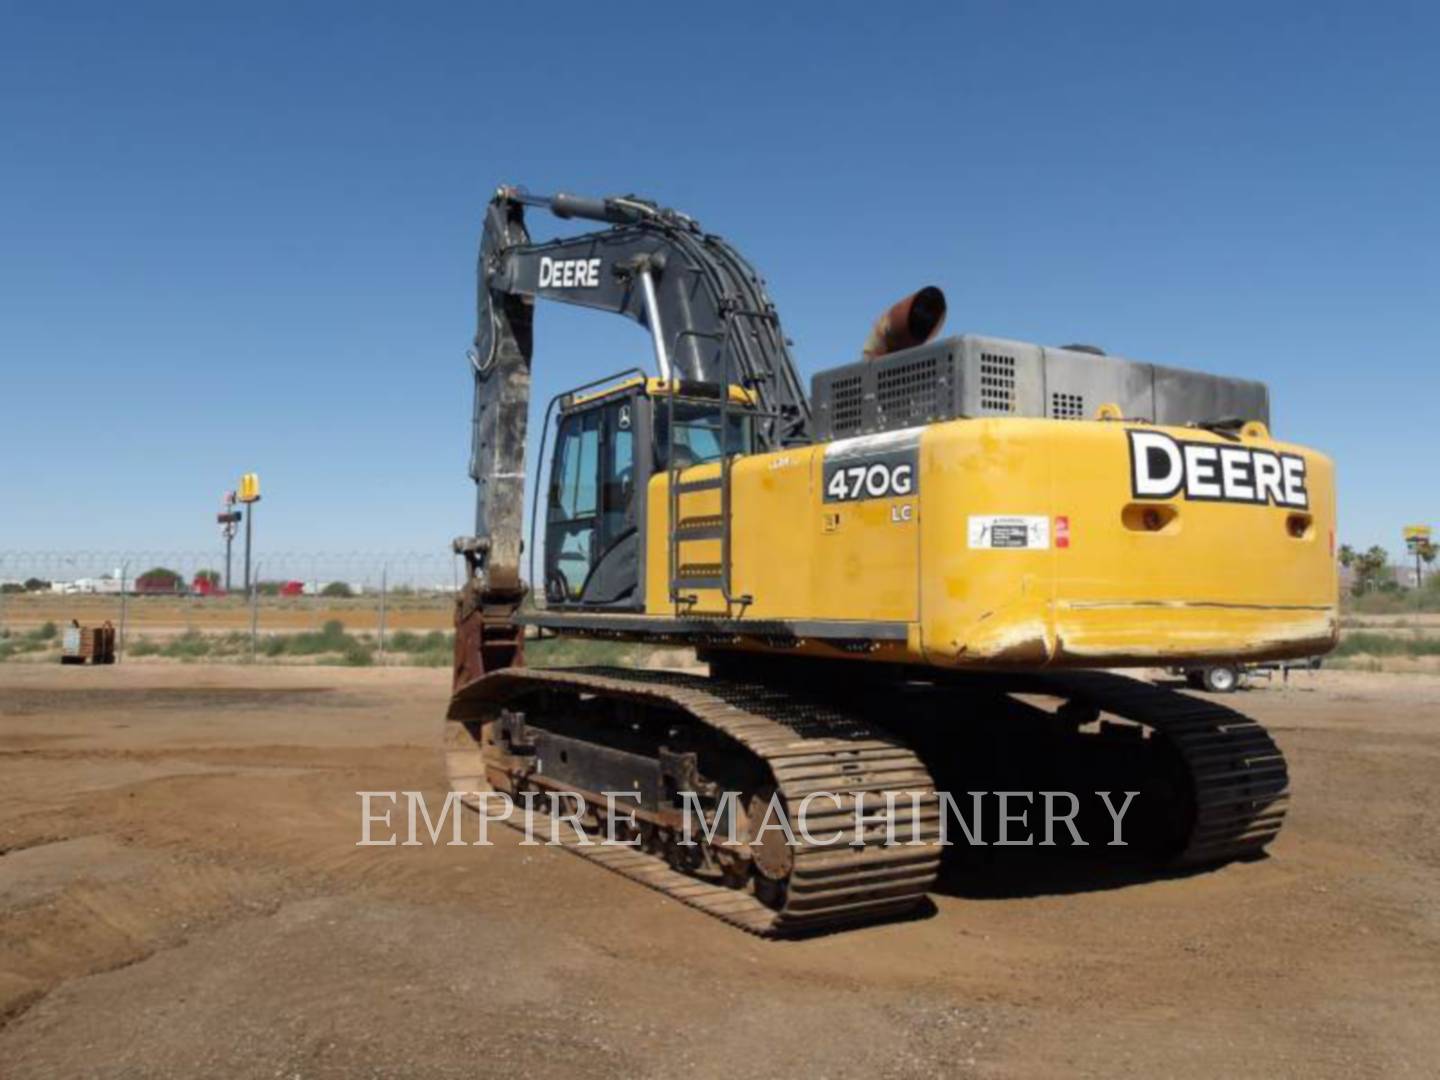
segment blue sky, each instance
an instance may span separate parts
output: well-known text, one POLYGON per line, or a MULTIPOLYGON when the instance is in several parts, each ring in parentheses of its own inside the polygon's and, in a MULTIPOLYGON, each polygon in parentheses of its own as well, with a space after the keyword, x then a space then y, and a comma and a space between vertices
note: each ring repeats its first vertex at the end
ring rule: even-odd
MULTIPOLYGON (((949 328, 1052 343, 1090 340, 1122 355, 1269 381, 1276 434, 1329 451, 1340 465, 1342 540, 1398 549, 1401 524, 1440 520, 1435 401, 1440 398, 1440 74, 1437 9, 1416 5, 1155 4, 729 5, 704 9, 483 5, 138 5, 3 3, 0 23, 0 549, 210 547, 219 495, 244 470, 260 471, 267 492, 260 549, 442 549, 472 518, 467 458, 475 247, 484 203, 498 182, 592 194, 638 192, 687 211, 734 242, 766 275, 804 374, 854 358, 874 314, 901 294, 933 281, 950 295, 949 328)), ((605 371, 651 360, 643 330, 615 318, 549 305, 537 323, 536 400, 605 371)))

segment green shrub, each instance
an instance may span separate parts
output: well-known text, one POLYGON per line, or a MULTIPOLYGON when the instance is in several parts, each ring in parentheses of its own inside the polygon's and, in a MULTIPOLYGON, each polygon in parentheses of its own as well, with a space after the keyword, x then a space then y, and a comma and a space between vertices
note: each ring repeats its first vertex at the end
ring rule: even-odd
POLYGON ((355 665, 370 664, 373 659, 374 646, 370 642, 345 632, 343 624, 340 620, 330 620, 318 631, 306 631, 289 634, 273 634, 265 637, 258 650, 269 659, 284 656, 322 656, 338 654, 343 663, 355 665))
POLYGON ((212 654, 231 656, 242 654, 247 654, 250 650, 250 636, 248 632, 235 630, 212 638, 212 654))
POLYGON ((370 666, 374 660, 372 648, 352 637, 341 651, 341 662, 348 666, 370 666))
POLYGON ((309 656, 342 651, 352 639, 344 630, 343 623, 337 619, 326 622, 320 631, 305 631, 289 634, 273 635, 266 640, 265 651, 268 656, 290 655, 295 656, 309 656))
POLYGON ((401 630, 388 635, 386 642, 387 650, 393 652, 413 652, 420 646, 421 636, 406 630, 401 630))
POLYGON ((386 652, 407 653, 445 651, 453 649, 453 635, 437 630, 431 631, 423 635, 401 629, 386 637, 386 652))
POLYGON ((18 635, 8 630, 0 634, 0 659, 7 659, 13 656, 44 651, 51 647, 51 643, 58 632, 53 623, 48 623, 43 626, 18 635), (47 626, 50 631, 49 635, 45 633, 47 626))
POLYGON ((160 645, 147 637, 141 637, 127 645, 127 651, 130 655, 140 657, 157 655, 162 651, 160 645))
POLYGON ((197 630, 187 630, 186 632, 168 641, 161 651, 162 655, 171 658, 186 660, 195 660, 210 654, 212 642, 208 636, 197 630))
POLYGON ((1393 591, 1371 591, 1362 596, 1344 598, 1344 610, 1365 614, 1413 614, 1417 612, 1440 612, 1440 585, 1435 584, 1440 578, 1439 574, 1427 578, 1426 587, 1418 592, 1414 590, 1393 591))
POLYGON ((1357 656, 1361 655, 1376 657, 1396 656, 1415 657, 1440 655, 1440 637, 1427 637, 1416 634, 1386 634, 1363 631, 1356 631, 1343 636, 1333 655, 1340 657, 1357 656))
POLYGON ((17 635, 8 630, 4 631, 2 636, 13 639, 16 652, 30 652, 42 650, 46 648, 59 637, 59 630, 56 623, 48 621, 38 627, 17 635))

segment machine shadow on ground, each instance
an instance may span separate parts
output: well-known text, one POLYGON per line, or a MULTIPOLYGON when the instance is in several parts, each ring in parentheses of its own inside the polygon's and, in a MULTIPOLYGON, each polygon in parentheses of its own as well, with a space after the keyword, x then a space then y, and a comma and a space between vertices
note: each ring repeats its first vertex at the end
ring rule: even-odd
POLYGON ((1134 888, 1157 882, 1192 878, 1209 873, 1218 867, 1175 867, 1156 864, 1139 854, 1093 845, 1087 848, 1054 848, 1030 847, 973 849, 956 847, 948 852, 932 891, 940 895, 969 900, 1002 900, 1091 893, 1134 888))

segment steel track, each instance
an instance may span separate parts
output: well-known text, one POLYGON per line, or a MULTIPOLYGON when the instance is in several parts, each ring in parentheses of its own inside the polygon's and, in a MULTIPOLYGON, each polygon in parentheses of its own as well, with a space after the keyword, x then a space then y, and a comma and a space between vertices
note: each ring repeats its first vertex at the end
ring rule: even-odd
MULTIPOLYGON (((465 713, 480 705, 494 709, 535 688, 617 697, 681 710, 695 722, 732 738, 768 767, 775 788, 793 812, 808 793, 824 791, 839 796, 839 807, 827 800, 806 816, 810 831, 824 846, 808 843, 800 835, 780 907, 770 907, 752 892, 703 881, 672 868, 664 857, 631 847, 583 843, 573 830, 558 830, 564 846, 580 856, 761 936, 793 936, 899 916, 923 904, 939 869, 939 806, 932 779, 918 757, 894 737, 853 716, 785 690, 679 674, 608 669, 553 670, 507 669, 485 676, 465 698, 465 713), (867 815, 883 809, 893 791, 896 846, 886 846, 886 826, 869 823, 856 832, 856 799, 867 815)), ((483 761, 468 730, 454 739, 459 748, 451 753, 451 786, 462 793, 484 789, 483 761)), ((537 814, 537 823, 549 830, 549 818, 537 814)))
MULTIPOLYGON (((881 725, 794 688, 675 673, 598 668, 574 669, 508 668, 487 675, 458 693, 452 702, 448 759, 452 787, 463 794, 488 789, 478 736, 480 724, 506 704, 537 690, 619 699, 681 711, 694 722, 731 738, 763 763, 792 810, 812 791, 834 791, 844 802, 837 811, 807 815, 812 833, 828 841, 839 830, 839 841, 819 846, 800 841, 781 904, 770 907, 752 891, 704 881, 672 866, 663 855, 632 847, 586 843, 570 829, 558 829, 560 843, 576 854, 762 937, 793 936, 896 917, 923 905, 940 867, 939 802, 929 770, 916 754, 881 725), (885 828, 871 825, 856 834, 854 804, 860 799, 868 813, 883 807, 889 792, 895 793, 895 834, 903 844, 887 847, 885 828)), ((1010 693, 1041 693, 1080 702, 1145 727, 1172 746, 1186 769, 1189 786, 1182 834, 1169 859, 1172 865, 1197 866, 1259 855, 1281 828, 1288 799, 1288 771, 1282 754, 1262 725, 1223 705, 1123 676, 1097 671, 990 678, 984 685, 1010 693)), ((536 824, 549 831, 549 817, 536 813, 536 824)), ((959 685, 951 691, 959 698, 968 696, 959 685)))
POLYGON ((1170 858, 1173 865, 1196 866, 1258 856, 1280 831, 1289 801, 1288 769, 1282 753, 1262 724, 1214 700, 1158 687, 1147 682, 1110 673, 1085 671, 1042 675, 1026 681, 1025 690, 1041 688, 1048 693, 1091 704, 1105 712, 1141 724, 1166 740, 1177 752, 1185 766, 1191 786, 1191 816, 1184 842, 1170 858))

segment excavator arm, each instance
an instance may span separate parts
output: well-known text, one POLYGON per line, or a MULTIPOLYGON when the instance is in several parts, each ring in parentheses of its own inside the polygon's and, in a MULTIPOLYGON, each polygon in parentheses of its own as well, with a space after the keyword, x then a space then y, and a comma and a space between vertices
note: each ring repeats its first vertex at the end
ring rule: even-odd
MULTIPOLYGON (((594 308, 631 318, 649 330, 661 379, 738 386, 751 390, 757 406, 756 434, 759 447, 768 450, 812 441, 810 406, 771 301, 757 272, 728 244, 685 215, 632 196, 595 199, 569 195, 541 196, 502 186, 487 207, 478 265, 477 330, 471 354, 475 389, 470 473, 477 486, 475 534, 456 541, 456 551, 466 556, 469 577, 456 625, 483 608, 492 611, 491 623, 498 628, 522 601, 526 587, 520 574, 527 418, 530 398, 534 303, 539 298, 594 308), (534 244, 525 225, 526 207, 541 207, 561 218, 602 222, 609 229, 534 244)), ((460 661, 463 634, 457 634, 457 665, 460 661)))
POLYGON ((471 475, 477 486, 476 530, 471 542, 490 591, 524 592, 519 569, 534 300, 540 298, 589 307, 629 317, 650 330, 659 376, 665 379, 743 386, 753 392, 760 414, 758 444, 765 449, 811 442, 810 406, 784 338, 774 306, 754 269, 720 237, 704 233, 692 218, 633 197, 594 199, 565 195, 541 197, 504 186, 487 208, 478 269, 477 332, 471 357, 475 383, 471 475), (523 218, 526 206, 540 206, 560 217, 608 222, 609 230, 532 244, 523 218))

